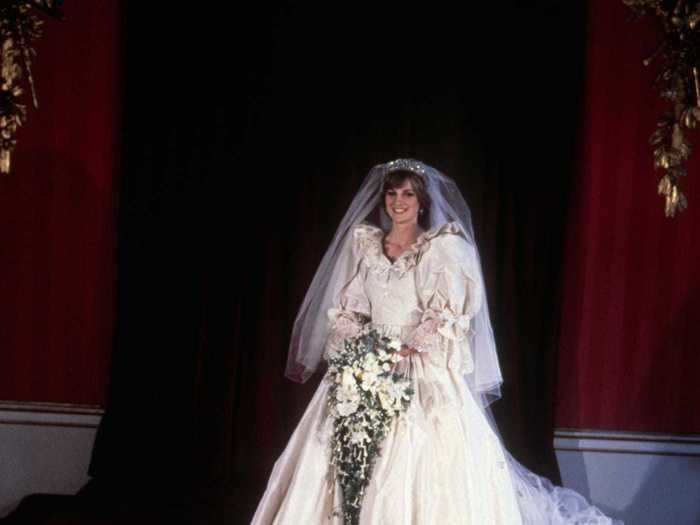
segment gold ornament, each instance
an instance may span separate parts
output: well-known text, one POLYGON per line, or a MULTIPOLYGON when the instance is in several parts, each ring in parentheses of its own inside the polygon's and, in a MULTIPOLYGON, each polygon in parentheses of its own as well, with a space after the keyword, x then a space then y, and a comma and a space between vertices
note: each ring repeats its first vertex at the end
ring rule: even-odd
POLYGON ((25 78, 30 88, 34 107, 38 109, 38 101, 31 72, 31 56, 36 54, 31 45, 40 35, 43 21, 34 13, 38 10, 54 17, 62 16, 56 5, 56 0, 11 0, 0 3, 0 166, 0 173, 9 173, 11 168, 11 154, 16 144, 16 129, 26 121, 26 106, 19 101, 23 91, 19 83, 25 78))
POLYGON ((652 54, 642 62, 646 67, 658 58, 662 61, 654 85, 660 92, 660 96, 672 103, 672 112, 663 115, 657 124, 657 129, 650 138, 650 143, 654 148, 654 167, 665 171, 658 184, 658 192, 665 197, 664 211, 668 218, 687 208, 687 199, 680 189, 680 177, 688 175, 684 166, 691 153, 691 145, 686 136, 686 131, 695 129, 700 119, 700 0, 621 0, 639 16, 653 15, 660 21, 663 31, 663 39, 652 54))

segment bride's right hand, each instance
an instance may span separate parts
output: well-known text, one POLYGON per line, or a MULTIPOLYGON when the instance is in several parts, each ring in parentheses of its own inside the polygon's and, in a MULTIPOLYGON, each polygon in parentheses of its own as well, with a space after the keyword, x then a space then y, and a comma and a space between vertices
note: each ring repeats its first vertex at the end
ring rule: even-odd
POLYGON ((397 369, 403 360, 413 354, 418 353, 417 350, 402 343, 401 349, 397 352, 402 358, 402 360, 398 362, 394 362, 391 368, 391 372, 397 372, 397 369))
POLYGON ((402 357, 407 357, 418 352, 417 350, 404 344, 403 344, 401 348, 398 352, 402 357))

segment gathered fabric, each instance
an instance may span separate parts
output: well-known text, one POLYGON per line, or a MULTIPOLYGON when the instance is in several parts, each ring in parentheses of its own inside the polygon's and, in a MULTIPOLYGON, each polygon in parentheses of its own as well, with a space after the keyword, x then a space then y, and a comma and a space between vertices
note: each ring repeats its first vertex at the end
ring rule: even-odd
MULTIPOLYGON (((353 266, 350 277, 326 313, 330 330, 323 353, 327 359, 340 350, 345 340, 365 330, 374 330, 418 350, 397 364, 395 371, 410 379, 415 392, 405 416, 394 421, 381 446, 362 504, 359 525, 608 525, 615 523, 573 490, 555 486, 525 468, 507 453, 469 386, 469 376, 477 372, 470 342, 475 317, 484 303, 484 291, 476 278, 474 250, 458 223, 452 222, 422 233, 413 245, 392 262, 382 253, 383 230, 363 223, 353 229, 353 266)), ((327 375, 322 381, 273 470, 253 518, 252 525, 342 525, 342 495, 330 465, 330 445, 334 424, 327 405, 329 384, 327 375)))
MULTIPOLYGON (((461 376, 473 366, 467 337, 471 316, 479 306, 479 294, 464 268, 450 264, 446 251, 467 250, 468 246, 455 225, 448 224, 420 236, 414 245, 392 263, 381 251, 382 231, 369 225, 358 226, 353 234, 358 263, 352 278, 343 288, 334 306, 327 313, 331 327, 326 349, 326 357, 362 329, 373 329, 388 337, 397 338, 420 351, 399 362, 396 371, 411 380, 415 393, 405 417, 395 421, 382 446, 364 497, 360 519, 362 525, 433 525, 470 524, 517 525, 522 523, 514 489, 500 442, 488 424, 461 376)), ((332 432, 332 422, 326 404, 328 384, 324 378, 285 450, 275 465, 266 490, 253 519, 253 524, 341 524, 340 509, 341 495, 329 468, 329 444, 332 432)))

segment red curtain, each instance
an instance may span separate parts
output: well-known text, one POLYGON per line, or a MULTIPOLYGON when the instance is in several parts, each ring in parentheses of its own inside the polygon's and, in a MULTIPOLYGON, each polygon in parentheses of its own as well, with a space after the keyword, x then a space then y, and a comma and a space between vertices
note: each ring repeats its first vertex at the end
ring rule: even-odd
POLYGON ((95 404, 103 404, 113 328, 114 305, 115 207, 114 191, 118 155, 119 77, 119 3, 107 1, 64 3, 65 21, 45 20, 43 36, 36 45, 37 54, 32 63, 40 109, 33 109, 27 92, 28 122, 18 131, 18 145, 12 158, 12 174, 0 177, 0 341, 0 399, 95 404))
MULTIPOLYGON (((564 289, 556 423, 563 427, 669 432, 700 432, 700 351, 700 165, 700 150, 694 153, 683 188, 689 200, 689 209, 674 219, 664 218, 662 198, 655 191, 660 172, 655 172, 648 140, 665 105, 651 87, 656 64, 646 69, 641 61, 654 51, 659 40, 654 20, 631 21, 630 12, 620 1, 593 0, 589 1, 587 72, 580 138, 580 175, 569 227, 564 289)), ((690 135, 698 143, 699 132, 690 135)))

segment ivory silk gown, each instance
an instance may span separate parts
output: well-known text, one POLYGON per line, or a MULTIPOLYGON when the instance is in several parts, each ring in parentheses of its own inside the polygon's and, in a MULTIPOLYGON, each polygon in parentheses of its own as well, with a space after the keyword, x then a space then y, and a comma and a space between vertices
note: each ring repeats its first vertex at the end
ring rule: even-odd
MULTIPOLYGON (((481 306, 483 292, 469 266, 474 257, 470 246, 457 223, 448 223, 423 233, 412 246, 392 263, 382 251, 383 230, 364 223, 353 231, 354 276, 341 292, 329 314, 331 330, 325 353, 332 352, 345 338, 359 331, 358 314, 370 319, 373 328, 386 335, 398 338, 420 351, 399 363, 399 370, 411 378, 415 392, 405 419, 395 421, 382 446, 361 506, 360 525, 519 525, 525 523, 580 523, 550 517, 552 503, 543 494, 530 494, 508 467, 503 446, 474 399, 463 377, 474 368, 468 340, 471 319, 481 306), (524 521, 523 510, 532 517, 524 521)), ((332 423, 326 403, 329 385, 325 376, 275 466, 252 521, 252 525, 342 525, 342 518, 332 512, 341 509, 341 489, 332 478, 329 462, 332 423)), ((611 523, 594 508, 588 510, 597 520, 584 523, 611 523)))

